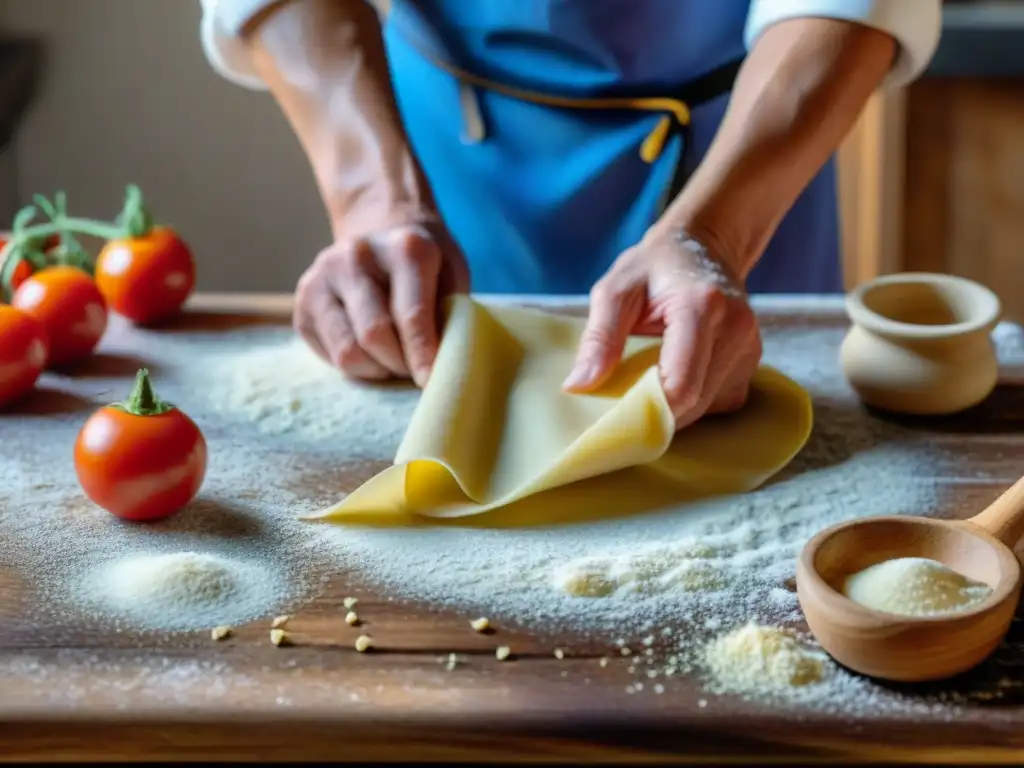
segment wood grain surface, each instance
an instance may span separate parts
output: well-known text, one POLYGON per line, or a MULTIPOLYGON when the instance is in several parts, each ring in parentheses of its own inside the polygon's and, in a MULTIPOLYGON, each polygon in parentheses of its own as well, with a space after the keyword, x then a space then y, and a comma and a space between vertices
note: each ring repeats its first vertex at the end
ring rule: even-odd
MULTIPOLYGON (((942 762, 1020 762, 1024 757, 1024 687, 995 699, 974 701, 952 722, 942 715, 884 716, 863 721, 809 711, 793 713, 729 697, 708 697, 695 679, 675 678, 663 696, 631 696, 624 658, 601 667, 596 661, 609 650, 577 637, 542 637, 500 626, 497 636, 468 632, 466 616, 391 603, 386 596, 356 589, 340 575, 288 623, 295 647, 277 649, 267 641, 267 621, 241 627, 230 640, 215 644, 205 635, 107 634, 73 622, 41 626, 18 617, 31 594, 30 576, 0 567, 0 760, 144 759, 556 761, 813 763, 883 760, 942 762), (371 621, 382 650, 360 655, 351 645, 359 631, 344 624, 343 598, 350 593, 360 599, 360 615, 371 621), (186 688, 158 683, 166 670, 194 662, 201 671, 186 688), (501 664, 494 659, 494 647, 512 645, 515 657, 501 664), (451 672, 438 659, 459 652, 462 662, 451 672), (568 649, 565 659, 553 658, 554 647, 568 649)), ((1024 393, 1004 386, 990 400, 966 416, 913 423, 936 444, 960 452, 963 472, 947 479, 948 516, 964 517, 993 500, 1024 467, 1024 393)), ((243 321, 281 323, 290 309, 286 297, 208 296, 195 299, 184 327, 226 328, 243 321)), ((969 691, 983 677, 1019 675, 1024 666, 1024 627, 1016 624, 996 670, 984 669, 954 687, 969 691)), ((821 313, 820 323, 844 323, 834 304, 821 313)), ((780 313, 764 323, 785 325, 796 317, 780 313)))

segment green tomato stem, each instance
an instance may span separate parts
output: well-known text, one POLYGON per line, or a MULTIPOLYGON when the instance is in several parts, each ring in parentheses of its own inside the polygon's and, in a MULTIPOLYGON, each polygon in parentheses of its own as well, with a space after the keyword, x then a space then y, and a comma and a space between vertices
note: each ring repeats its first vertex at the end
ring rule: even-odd
POLYGON ((138 371, 132 391, 126 400, 112 406, 127 413, 138 416, 153 416, 163 414, 175 409, 175 406, 160 399, 155 393, 147 369, 143 368, 138 371))
POLYGON ((17 233, 14 239, 19 241, 37 238, 45 238, 52 235, 70 231, 76 234, 93 236, 106 240, 118 239, 127 236, 124 228, 88 219, 72 217, 59 217, 48 223, 26 227, 17 233))

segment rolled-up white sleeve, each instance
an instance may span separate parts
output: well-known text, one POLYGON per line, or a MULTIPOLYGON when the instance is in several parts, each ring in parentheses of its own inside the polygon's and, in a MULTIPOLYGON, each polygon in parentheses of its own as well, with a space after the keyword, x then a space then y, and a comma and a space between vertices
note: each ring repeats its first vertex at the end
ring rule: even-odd
POLYGON ((202 9, 201 28, 201 39, 205 54, 214 70, 232 82, 254 90, 265 90, 266 86, 253 68, 250 58, 241 41, 240 34, 245 25, 256 15, 272 4, 276 0, 200 0, 202 9))
POLYGON ((748 49, 752 47, 761 34, 773 24, 790 19, 804 17, 831 18, 852 21, 886 32, 896 40, 899 46, 898 56, 883 86, 888 88, 907 85, 922 73, 935 53, 941 33, 941 0, 751 0, 745 31, 745 39, 748 49))

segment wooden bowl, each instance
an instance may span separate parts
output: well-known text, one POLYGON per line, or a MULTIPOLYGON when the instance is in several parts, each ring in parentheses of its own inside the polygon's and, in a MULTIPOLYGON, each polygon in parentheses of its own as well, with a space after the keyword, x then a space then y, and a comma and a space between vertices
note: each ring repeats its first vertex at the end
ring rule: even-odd
POLYGON ((807 543, 797 564, 797 594, 808 624, 821 646, 842 665, 862 674, 894 681, 917 682, 952 677, 979 664, 995 650, 1009 629, 1021 593, 1022 571, 1015 554, 1000 538, 1017 538, 1020 514, 1010 520, 1006 511, 995 506, 970 521, 950 521, 916 517, 876 517, 841 523, 818 534, 807 543), (870 609, 841 594, 846 578, 883 561, 907 557, 933 559, 972 579, 986 584, 994 590, 985 600, 967 610, 941 616, 904 616, 870 609))

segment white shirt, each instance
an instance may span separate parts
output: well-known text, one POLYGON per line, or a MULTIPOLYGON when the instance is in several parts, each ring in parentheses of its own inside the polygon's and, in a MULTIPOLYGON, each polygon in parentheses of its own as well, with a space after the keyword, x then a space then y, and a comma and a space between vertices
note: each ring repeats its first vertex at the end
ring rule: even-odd
MULTIPOLYGON (((898 42, 899 53, 883 87, 898 87, 906 85, 921 74, 933 56, 941 33, 941 0, 751 0, 745 30, 745 42, 749 49, 766 29, 781 21, 802 17, 820 17, 853 21, 886 32, 898 42)), ((212 67, 227 79, 249 88, 264 89, 264 85, 254 70, 238 38, 239 33, 246 23, 275 0, 200 0, 202 7, 201 35, 204 49, 212 67)), ((370 0, 375 5, 388 6, 388 0, 370 0)))

